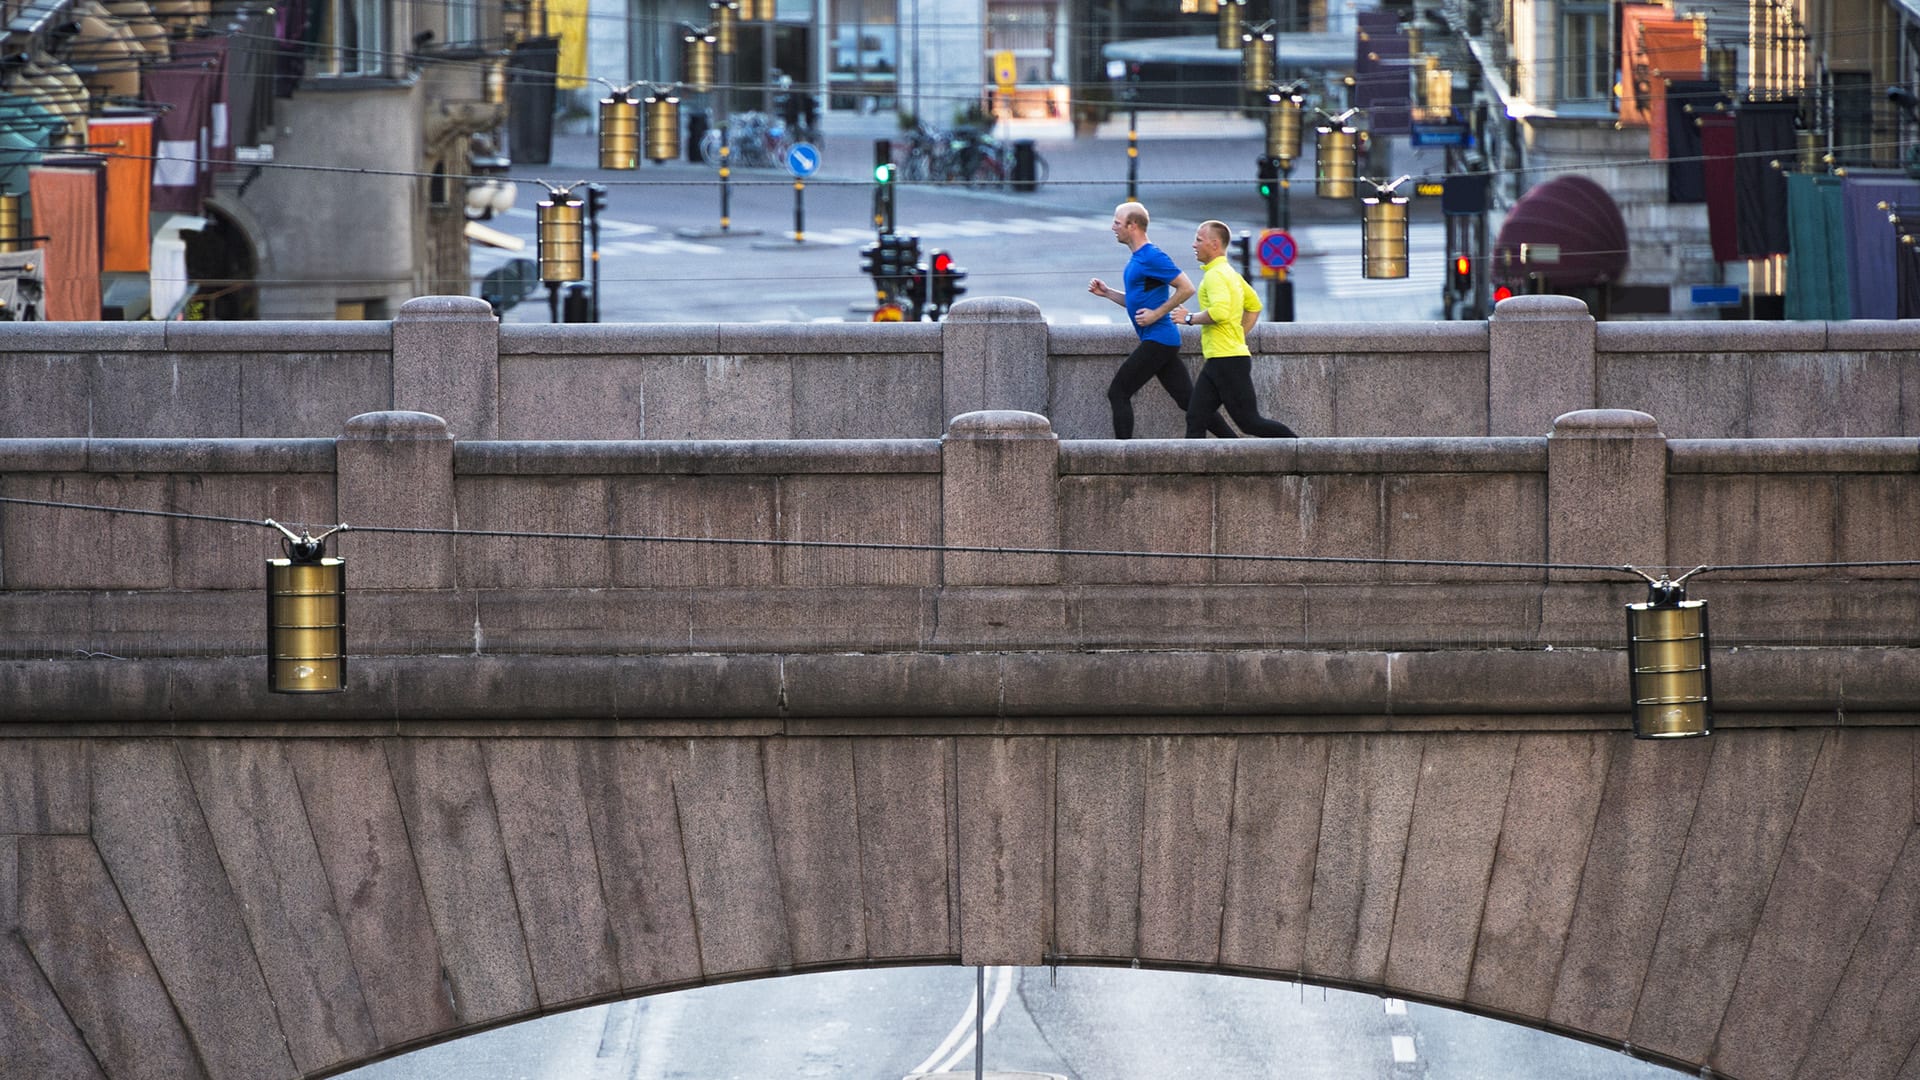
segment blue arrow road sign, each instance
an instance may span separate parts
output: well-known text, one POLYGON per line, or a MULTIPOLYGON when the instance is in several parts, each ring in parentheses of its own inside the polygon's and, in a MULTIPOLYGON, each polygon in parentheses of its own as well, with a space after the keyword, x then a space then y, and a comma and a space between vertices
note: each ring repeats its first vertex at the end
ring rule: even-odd
POLYGON ((819 150, 809 143, 796 143, 788 149, 785 160, 786 168, 794 177, 803 179, 812 175, 819 167, 821 159, 819 150))

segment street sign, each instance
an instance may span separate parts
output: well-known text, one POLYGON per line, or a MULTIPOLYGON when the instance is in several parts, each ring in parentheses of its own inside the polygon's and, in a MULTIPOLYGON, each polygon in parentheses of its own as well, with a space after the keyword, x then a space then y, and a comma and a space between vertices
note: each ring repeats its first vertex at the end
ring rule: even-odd
POLYGON ((1284 268, 1290 266, 1297 256, 1297 247, 1295 241, 1287 232, 1276 229, 1269 229, 1262 232, 1257 245, 1257 257, 1263 268, 1284 268))
POLYGON ((1740 285, 1695 285, 1690 287, 1690 300, 1693 305, 1702 306, 1737 306, 1742 300, 1740 285))
POLYGON ((1416 122, 1411 125, 1410 144, 1414 147, 1461 147, 1469 144, 1469 131, 1465 124, 1425 124, 1416 122))
POLYGON ((785 165, 791 175, 798 179, 804 179, 814 174, 819 168, 821 161, 820 150, 808 143, 796 143, 788 149, 785 159, 785 165))
POLYGON ((993 64, 995 83, 1001 93, 1011 93, 1017 84, 1017 68, 1015 54, 1009 50, 995 51, 993 64))

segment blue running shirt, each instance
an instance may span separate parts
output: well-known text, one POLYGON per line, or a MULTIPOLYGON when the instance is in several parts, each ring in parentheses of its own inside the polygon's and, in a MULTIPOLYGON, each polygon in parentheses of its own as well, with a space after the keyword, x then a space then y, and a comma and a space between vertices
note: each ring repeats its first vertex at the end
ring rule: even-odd
POLYGON ((1167 300, 1171 283, 1181 273, 1171 258, 1151 242, 1143 244, 1134 252, 1124 271, 1125 317, 1142 339, 1177 346, 1180 342, 1179 330, 1166 316, 1144 328, 1133 322, 1133 313, 1141 309, 1158 307, 1167 300))

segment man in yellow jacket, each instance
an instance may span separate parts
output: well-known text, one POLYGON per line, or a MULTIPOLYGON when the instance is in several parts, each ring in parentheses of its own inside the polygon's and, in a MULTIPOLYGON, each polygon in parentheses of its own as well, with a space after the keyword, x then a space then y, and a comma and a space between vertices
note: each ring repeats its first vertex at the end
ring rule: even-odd
POLYGON ((1179 307, 1170 316, 1185 325, 1200 326, 1204 363, 1189 401, 1186 438, 1204 438, 1208 420, 1222 406, 1235 425, 1245 434, 1262 437, 1298 437, 1289 426, 1261 415, 1251 379, 1251 355, 1245 336, 1263 308, 1257 295, 1224 255, 1232 233, 1222 221, 1207 220, 1197 229, 1192 248, 1204 271, 1193 312, 1179 307))

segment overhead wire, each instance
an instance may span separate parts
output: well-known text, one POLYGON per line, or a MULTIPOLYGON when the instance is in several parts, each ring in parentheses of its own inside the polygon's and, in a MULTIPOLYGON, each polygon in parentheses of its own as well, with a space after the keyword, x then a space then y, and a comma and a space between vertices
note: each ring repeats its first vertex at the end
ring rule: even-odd
MULTIPOLYGON (((450 527, 358 525, 343 522, 326 524, 322 535, 355 533, 483 539, 694 545, 947 554, 1080 557, 1435 568, 1614 573, 1655 580, 1646 570, 1670 571, 1690 566, 1682 578, 1710 573, 1911 568, 1920 566, 1920 560, 1888 560, 1751 564, 1675 564, 1642 568, 1633 565, 1515 560, 1478 560, 1306 555, 946 544, 874 541, 820 540, 456 528, 450 527)), ((289 525, 302 525, 309 533, 315 524, 200 513, 0 496, 0 504, 257 527, 290 535, 289 525)))

